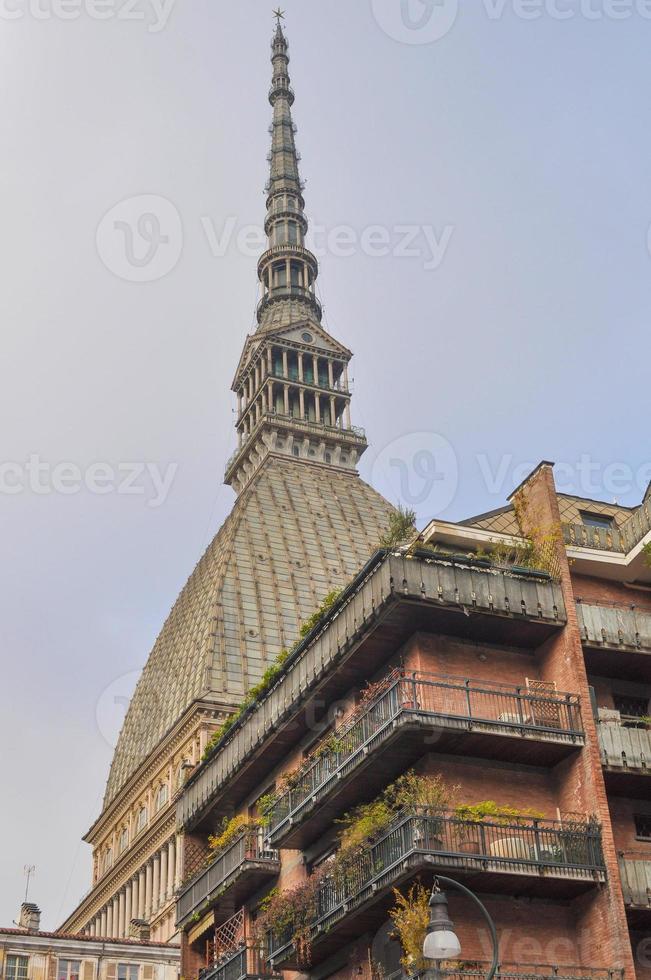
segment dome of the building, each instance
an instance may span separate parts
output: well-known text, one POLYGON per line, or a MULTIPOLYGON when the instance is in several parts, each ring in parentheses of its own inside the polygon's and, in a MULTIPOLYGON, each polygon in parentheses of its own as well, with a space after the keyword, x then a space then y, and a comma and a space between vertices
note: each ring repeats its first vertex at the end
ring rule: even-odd
POLYGON ((300 624, 312 614, 329 591, 346 583, 365 563, 387 526, 390 505, 355 474, 311 463, 269 457, 239 497, 231 513, 194 570, 163 627, 146 664, 130 704, 111 764, 104 804, 108 804, 195 699, 204 699, 226 708, 236 705, 280 651, 295 642, 300 624))

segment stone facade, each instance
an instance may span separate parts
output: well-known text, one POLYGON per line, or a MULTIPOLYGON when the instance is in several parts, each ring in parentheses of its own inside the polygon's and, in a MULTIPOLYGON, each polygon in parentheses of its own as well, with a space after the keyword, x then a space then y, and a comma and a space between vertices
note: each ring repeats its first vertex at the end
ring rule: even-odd
POLYGON ((0 975, 6 980, 179 980, 180 950, 178 946, 144 940, 109 940, 65 933, 50 933, 17 929, 0 929, 0 975))

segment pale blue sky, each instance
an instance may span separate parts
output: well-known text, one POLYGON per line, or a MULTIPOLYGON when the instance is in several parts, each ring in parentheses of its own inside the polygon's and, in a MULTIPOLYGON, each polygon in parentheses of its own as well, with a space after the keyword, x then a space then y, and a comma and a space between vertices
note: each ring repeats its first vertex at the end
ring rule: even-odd
MULTIPOLYGON (((0 594, 3 666, 0 700, 3 850, 0 854, 0 924, 11 924, 22 896, 24 863, 38 866, 30 896, 43 907, 45 926, 56 927, 90 883, 89 849, 79 839, 99 812, 118 717, 109 706, 127 694, 178 591, 233 501, 222 484, 223 463, 233 448, 231 379, 256 301, 255 257, 232 244, 222 256, 212 254, 206 229, 219 239, 229 217, 239 228, 262 221, 267 144, 271 1, 176 0, 164 29, 122 17, 118 0, 100 22, 87 5, 76 19, 62 20, 44 0, 8 0, 0 5, 0 161, 3 353, 0 410, 5 421, 0 462, 20 467, 31 454, 50 464, 71 462, 84 472, 95 462, 179 464, 164 505, 151 508, 151 495, 0 493, 3 558, 0 594), (168 246, 183 246, 170 273, 153 282, 128 282, 109 271, 108 243, 96 234, 103 215, 120 202, 138 195, 163 196, 181 218, 168 246)), ((576 464, 588 454, 596 496, 637 503, 648 459, 648 326, 651 301, 651 261, 646 243, 651 214, 649 59, 651 24, 631 2, 628 20, 587 19, 585 11, 608 11, 606 0, 545 0, 538 20, 523 19, 514 0, 495 18, 496 0, 468 2, 445 37, 426 45, 399 21, 399 0, 286 0, 296 118, 310 216, 330 230, 344 224, 358 242, 371 225, 386 229, 394 252, 409 225, 448 245, 437 269, 425 247, 415 256, 325 253, 320 280, 329 329, 355 351, 353 420, 367 428, 371 445, 362 470, 387 495, 416 501, 421 523, 440 510, 453 519, 500 505, 526 468, 544 457, 567 464, 566 478, 588 491, 576 464), (440 480, 427 483, 434 449, 440 480), (614 462, 630 467, 632 477, 607 469, 614 462), (555 8, 576 14, 557 20, 555 8)), ((410 0, 412 17, 427 13, 420 0, 410 0)), ((138 0, 152 21, 151 0, 138 0)))

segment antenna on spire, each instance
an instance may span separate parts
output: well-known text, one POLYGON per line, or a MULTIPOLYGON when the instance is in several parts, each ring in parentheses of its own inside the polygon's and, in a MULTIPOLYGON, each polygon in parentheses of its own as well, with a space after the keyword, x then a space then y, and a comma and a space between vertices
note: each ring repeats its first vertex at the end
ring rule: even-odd
POLYGON ((30 880, 37 868, 33 865, 24 865, 24 873, 26 877, 25 899, 23 900, 27 903, 30 880))

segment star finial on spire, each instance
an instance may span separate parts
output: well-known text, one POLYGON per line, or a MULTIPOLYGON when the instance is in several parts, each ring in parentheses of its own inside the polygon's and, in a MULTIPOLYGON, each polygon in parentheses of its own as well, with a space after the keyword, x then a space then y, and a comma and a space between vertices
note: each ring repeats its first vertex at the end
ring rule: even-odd
POLYGON ((280 25, 280 21, 285 19, 285 12, 280 7, 273 12, 279 26, 280 25))

